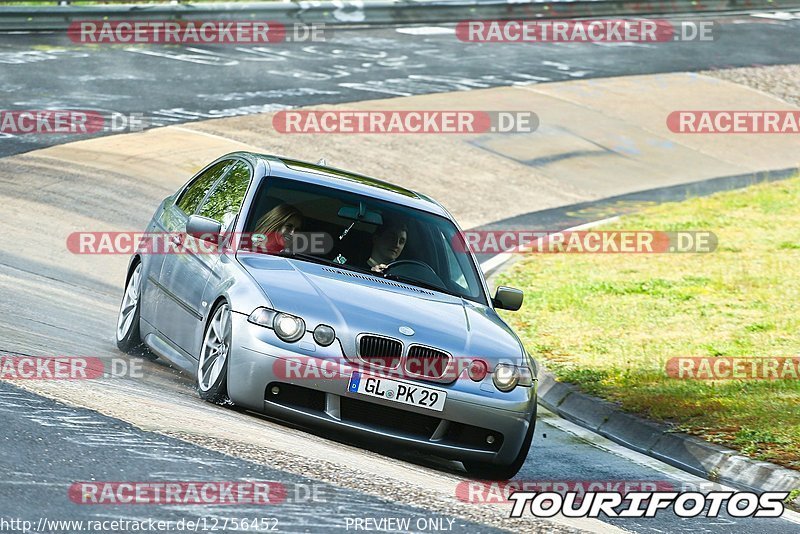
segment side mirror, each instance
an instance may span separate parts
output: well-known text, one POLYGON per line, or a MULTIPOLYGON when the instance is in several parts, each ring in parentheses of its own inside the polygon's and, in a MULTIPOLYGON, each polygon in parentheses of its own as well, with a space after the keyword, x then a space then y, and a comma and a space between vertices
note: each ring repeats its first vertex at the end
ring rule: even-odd
POLYGON ((522 306, 524 294, 521 290, 504 286, 499 286, 492 301, 495 308, 513 311, 519 310, 522 306))
POLYGON ((186 224, 186 234, 200 240, 218 243, 222 228, 220 223, 215 220, 201 216, 195 215, 191 215, 186 224))

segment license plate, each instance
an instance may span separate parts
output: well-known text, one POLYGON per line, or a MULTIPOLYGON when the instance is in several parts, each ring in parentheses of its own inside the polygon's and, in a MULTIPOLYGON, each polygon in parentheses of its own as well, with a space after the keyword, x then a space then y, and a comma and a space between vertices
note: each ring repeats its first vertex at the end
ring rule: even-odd
POLYGON ((424 408, 436 411, 442 411, 446 400, 446 391, 426 387, 406 382, 371 375, 360 372, 353 372, 349 382, 348 391, 374 397, 381 398, 395 402, 424 408))

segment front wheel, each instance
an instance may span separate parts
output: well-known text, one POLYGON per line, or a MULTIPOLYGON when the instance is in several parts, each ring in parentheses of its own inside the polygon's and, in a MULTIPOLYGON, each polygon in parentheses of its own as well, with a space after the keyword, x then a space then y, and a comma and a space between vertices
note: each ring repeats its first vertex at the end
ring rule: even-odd
POLYGON ((222 302, 212 312, 212 317, 206 327, 199 360, 197 375, 198 390, 200 397, 207 401, 219 404, 224 404, 229 402, 227 391, 227 372, 231 341, 231 322, 230 309, 228 303, 222 302))
POLYGON ((508 480, 512 478, 517 474, 524 464, 531 446, 536 422, 536 412, 534 412, 529 428, 517 456, 510 464, 495 464, 480 462, 463 462, 464 466, 471 477, 482 480, 508 480))
POLYGON ((116 342, 119 349, 124 352, 129 353, 135 352, 143 346, 140 334, 140 307, 142 268, 141 262, 138 262, 129 277, 120 307, 116 331, 116 342))

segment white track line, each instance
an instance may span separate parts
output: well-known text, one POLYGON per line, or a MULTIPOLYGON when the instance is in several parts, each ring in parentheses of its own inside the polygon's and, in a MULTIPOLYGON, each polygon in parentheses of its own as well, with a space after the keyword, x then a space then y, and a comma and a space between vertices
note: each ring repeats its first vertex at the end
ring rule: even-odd
MULTIPOLYGON (((175 130, 203 136, 220 140, 231 143, 236 143, 248 146, 253 146, 246 143, 241 143, 237 141, 230 138, 215 134, 182 126, 172 125, 168 125, 164 126, 175 130)), ((185 124, 192 124, 189 122, 185 124)))
MULTIPOLYGON (((534 250, 533 245, 521 245, 508 252, 501 253, 480 264, 480 266, 484 273, 496 269, 512 258, 514 254, 524 253, 534 250)), ((619 220, 620 216, 611 217, 568 228, 559 232, 555 232, 539 238, 535 241, 537 250, 541 250, 542 246, 556 235, 561 235, 565 232, 584 230, 605 224, 615 222, 619 220)))

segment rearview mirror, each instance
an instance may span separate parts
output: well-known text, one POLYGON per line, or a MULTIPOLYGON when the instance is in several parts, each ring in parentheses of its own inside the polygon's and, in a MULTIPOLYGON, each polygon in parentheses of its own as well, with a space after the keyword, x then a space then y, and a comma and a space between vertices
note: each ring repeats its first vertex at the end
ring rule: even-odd
POLYGON ((383 219, 380 213, 376 211, 368 210, 364 202, 360 202, 358 207, 346 205, 340 208, 337 216, 351 220, 379 226, 383 224, 383 219))
POLYGON ((499 286, 492 301, 495 308, 513 311, 519 310, 522 306, 524 294, 521 290, 504 286, 499 286))
POLYGON ((191 215, 186 224, 186 233, 197 239, 212 242, 218 242, 222 228, 220 223, 212 219, 197 215, 191 215))

